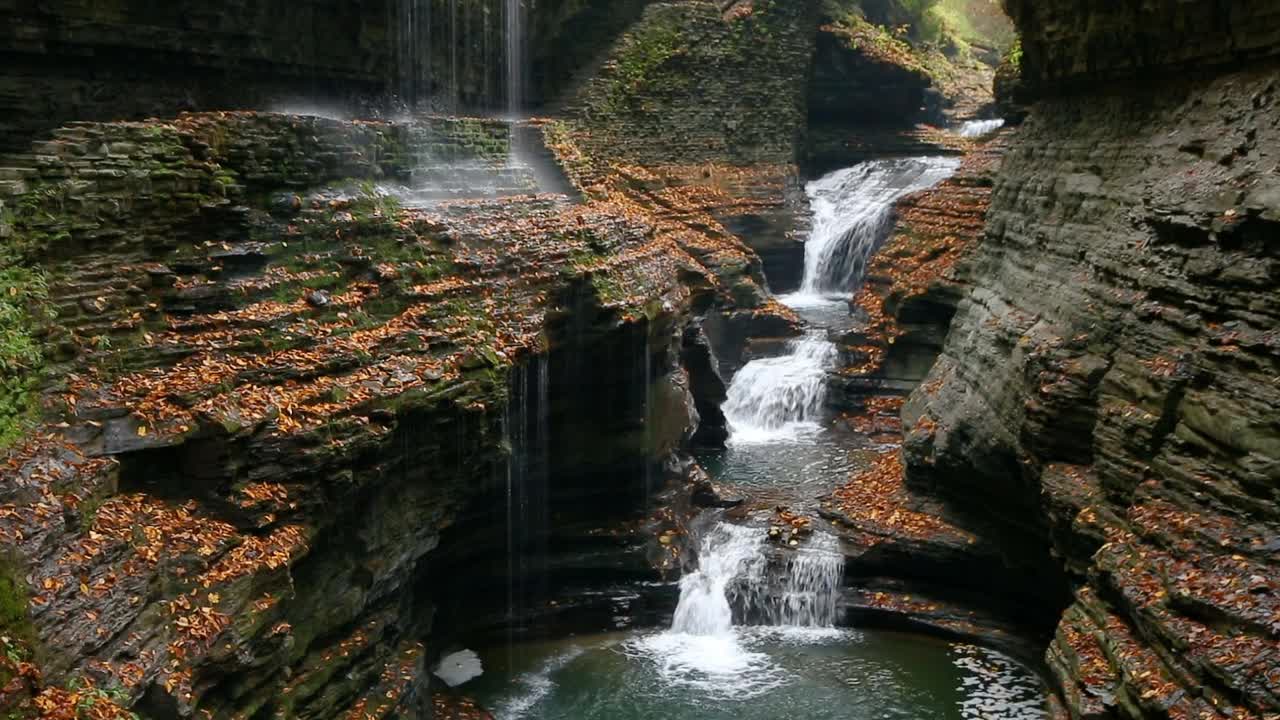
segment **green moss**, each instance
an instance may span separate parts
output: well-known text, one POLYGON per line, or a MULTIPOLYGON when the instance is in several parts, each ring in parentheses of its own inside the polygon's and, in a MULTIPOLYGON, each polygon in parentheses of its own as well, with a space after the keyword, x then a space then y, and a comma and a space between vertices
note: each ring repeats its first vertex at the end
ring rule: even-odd
POLYGON ((0 637, 9 638, 4 649, 6 653, 30 653, 30 645, 34 640, 34 632, 27 614, 28 596, 26 585, 16 563, 0 554, 0 637))
POLYGON ((673 22, 654 22, 641 25, 638 31, 629 37, 617 61, 617 65, 606 94, 606 107, 615 112, 624 110, 648 85, 659 81, 658 70, 673 58, 685 52, 685 43, 680 26, 673 22))
POLYGON ((43 366, 42 348, 36 336, 38 324, 47 318, 47 284, 42 272, 26 265, 8 248, 0 247, 0 449, 10 446, 24 434, 38 414, 36 394, 43 366))
POLYGON ((605 274, 597 274, 592 276, 592 284, 600 301, 606 305, 615 305, 623 302, 628 296, 625 289, 617 279, 605 274))

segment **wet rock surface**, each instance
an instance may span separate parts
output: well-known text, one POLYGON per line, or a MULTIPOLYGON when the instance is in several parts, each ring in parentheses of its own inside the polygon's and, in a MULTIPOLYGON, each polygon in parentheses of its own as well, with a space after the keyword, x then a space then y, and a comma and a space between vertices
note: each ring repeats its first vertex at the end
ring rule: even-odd
MULTIPOLYGON (((943 496, 952 510, 1003 532, 1007 548, 1047 545, 1068 573, 1075 600, 1062 617, 1047 657, 1072 717, 1271 717, 1280 705, 1275 691, 1280 647, 1276 618, 1275 553, 1269 549, 1277 534, 1276 457, 1276 258, 1268 238, 1277 230, 1276 84, 1273 63, 1214 76, 1040 101, 1004 156, 993 197, 986 237, 966 265, 972 288, 959 304, 941 358, 905 407, 907 478, 913 488, 943 496)), ((1038 2, 1029 42, 1044 43, 1042 33, 1067 33, 1073 42, 1037 46, 1043 81, 1083 72, 1076 43, 1087 44, 1100 72, 1132 70, 1122 51, 1103 56, 1105 35, 1082 31, 1076 21, 1113 19, 1128 9, 1079 10, 1038 2)), ((1156 25, 1160 54, 1144 59, 1147 72, 1194 57, 1204 46, 1178 45, 1156 25)), ((1235 20, 1247 10, 1238 3, 1214 18, 1235 20)))
MULTIPOLYGON (((47 264, 51 302, 68 315, 48 332, 64 349, 43 390, 49 421, 6 459, 0 526, 29 606, 30 645, 38 654, 26 703, 56 706, 68 681, 112 690, 117 703, 156 715, 284 713, 326 716, 358 710, 365 718, 417 713, 431 701, 424 666, 435 656, 432 608, 454 606, 459 596, 441 578, 484 578, 456 571, 440 574, 440 558, 477 558, 476 568, 503 557, 512 467, 522 468, 520 504, 558 514, 559 535, 548 535, 549 517, 517 516, 537 563, 520 569, 531 578, 558 563, 547 590, 523 594, 518 607, 554 598, 555 587, 651 578, 655 571, 626 543, 569 522, 586 507, 595 519, 626 518, 662 478, 657 468, 698 429, 697 399, 715 388, 687 374, 680 356, 693 307, 745 311, 754 297, 751 253, 707 215, 669 211, 623 186, 586 205, 558 195, 471 200, 406 210, 380 192, 312 193, 312 187, 403 178, 416 135, 404 126, 239 113, 185 116, 174 123, 78 124, 35 150, 10 195, 21 208, 13 228, 47 264), (298 191, 280 203, 282 187, 298 191)), ((428 141, 481 161, 493 154, 494 122, 446 120, 428 130, 428 141)), ((617 610, 603 594, 591 617, 605 623, 617 610)))

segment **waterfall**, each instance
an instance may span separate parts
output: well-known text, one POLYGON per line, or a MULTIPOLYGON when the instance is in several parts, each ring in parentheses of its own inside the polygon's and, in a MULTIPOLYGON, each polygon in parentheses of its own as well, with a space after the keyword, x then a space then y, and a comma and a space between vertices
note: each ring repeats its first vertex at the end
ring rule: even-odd
POLYGON ((524 108, 529 74, 529 17, 535 0, 485 0, 481 2, 464 2, 460 0, 395 0, 388 4, 392 65, 391 89, 405 109, 435 109, 457 114, 469 107, 504 108, 511 117, 517 117, 524 108), (433 50, 440 67, 433 67, 433 50), (490 41, 493 33, 501 34, 497 41, 490 41))
POLYGON ((992 133, 1001 128, 1005 125, 1005 119, 991 119, 987 120, 975 120, 965 122, 960 128, 959 133, 962 137, 971 138, 978 138, 992 133))
POLYGON ((395 60, 396 74, 392 86, 401 103, 407 108, 423 105, 429 101, 431 82, 431 0, 398 0, 388 5, 394 14, 391 20, 395 33, 395 60))
POLYGON ((507 111, 510 117, 515 118, 519 116, 524 106, 524 92, 526 77, 525 71, 527 66, 526 45, 525 11, 522 0, 505 0, 505 29, 506 89, 507 111))
POLYGON ((549 382, 548 363, 544 356, 535 355, 513 370, 508 411, 503 423, 504 439, 509 449, 506 477, 507 547, 507 610, 512 626, 519 611, 543 594, 547 538, 549 531, 548 463, 549 459, 549 382))
POLYGON ((731 383, 723 409, 735 442, 749 442, 794 439, 817 430, 826 394, 826 374, 836 363, 838 351, 821 331, 813 331, 804 337, 788 342, 788 354, 779 357, 754 360, 739 370, 731 383))
POLYGON ((700 636, 724 635, 730 633, 736 616, 746 623, 785 627, 821 628, 833 626, 837 620, 839 591, 843 572, 843 558, 833 537, 817 533, 802 549, 770 551, 761 529, 717 522, 700 540, 699 569, 681 578, 681 593, 671 629, 673 633, 700 636))
POLYGON ((449 78, 450 100, 449 111, 453 114, 458 114, 460 110, 461 100, 460 64, 458 54, 459 48, 458 23, 458 0, 448 0, 449 52, 449 78))
POLYGON ((672 632, 693 635, 718 635, 730 632, 733 622, 729 584, 743 577, 759 575, 759 569, 752 566, 763 563, 764 534, 758 530, 735 525, 719 523, 701 539, 698 570, 681 578, 681 594, 672 625, 672 632))
POLYGON ((808 184, 806 189, 814 214, 813 228, 805 249, 805 269, 800 295, 809 297, 846 294, 852 291, 861 277, 871 256, 892 230, 894 203, 905 195, 931 187, 951 175, 959 165, 959 159, 936 157, 875 160, 832 173, 808 184))
POLYGON ((747 617, 761 617, 768 625, 797 627, 832 627, 837 621, 840 583, 843 575, 844 558, 834 537, 826 534, 816 534, 800 549, 784 553, 781 563, 749 566, 764 571, 739 588, 747 617))

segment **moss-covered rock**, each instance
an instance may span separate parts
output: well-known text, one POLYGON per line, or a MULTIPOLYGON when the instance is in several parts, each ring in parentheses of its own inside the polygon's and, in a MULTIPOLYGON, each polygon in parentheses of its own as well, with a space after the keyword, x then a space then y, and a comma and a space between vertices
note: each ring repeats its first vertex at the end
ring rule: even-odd
POLYGON ((647 7, 642 17, 615 43, 602 70, 569 101, 570 113, 584 130, 584 141, 604 154, 647 164, 667 163, 793 161, 804 126, 804 80, 812 50, 813 29, 816 24, 816 1, 789 2, 761 0, 723 12, 715 4, 658 2, 647 7))

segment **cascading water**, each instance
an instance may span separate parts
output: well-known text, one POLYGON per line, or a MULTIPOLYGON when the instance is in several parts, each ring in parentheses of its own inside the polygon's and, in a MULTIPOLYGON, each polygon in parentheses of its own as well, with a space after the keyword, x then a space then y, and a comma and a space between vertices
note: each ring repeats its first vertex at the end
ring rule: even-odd
MULTIPOLYGON (((935 639, 838 628, 844 559, 835 537, 817 532, 796 548, 770 545, 763 528, 726 524, 709 512, 698 536, 698 567, 681 578, 679 600, 670 629, 523 643, 528 658, 507 648, 507 665, 475 680, 496 687, 491 704, 500 720, 555 717, 606 720, 623 717, 660 717, 682 720, 767 720, 791 716, 978 717, 994 720, 1042 720, 1043 693, 1035 675, 1012 662, 996 663, 989 651, 949 649, 935 639)), ((838 290, 842 297, 804 296, 782 299, 797 306, 810 297, 802 312, 815 328, 808 336, 790 342, 786 356, 753 361, 736 374, 725 408, 734 434, 727 452, 774 473, 788 482, 786 503, 808 488, 808 479, 848 478, 836 433, 808 433, 820 425, 826 374, 837 361, 837 349, 827 339, 826 318, 848 313, 847 295, 861 271, 838 290)), ((899 161, 906 169, 872 165, 854 170, 871 184, 844 183, 825 209, 829 221, 815 228, 815 248, 825 240, 866 242, 868 255, 890 230, 891 205, 898 197, 944 178, 955 163, 927 160, 899 161), (839 207, 854 208, 852 219, 839 217, 839 207)), ((509 505, 517 517, 523 513, 515 478, 509 505)), ((512 534, 513 558, 525 536, 512 534)))
POLYGON ((971 138, 976 138, 985 136, 998 130, 1004 126, 1006 121, 1000 117, 996 119, 980 120, 974 120, 965 122, 960 128, 959 133, 962 137, 971 138))
MULTIPOLYGON (((698 537, 698 567, 681 578, 679 602, 668 631, 639 631, 522 645, 532 656, 513 661, 509 643, 507 667, 477 678, 495 688, 491 704, 500 720, 555 717, 606 720, 623 717, 661 717, 676 720, 764 720, 796 716, 815 718, 850 716, 989 718, 993 720, 1042 720, 1043 693, 1035 675, 1011 662, 996 664, 990 651, 966 650, 957 658, 938 640, 835 627, 839 618, 844 559, 833 536, 815 532, 797 548, 770 545, 763 528, 729 524, 708 512, 698 537), (504 688, 499 677, 512 678, 504 688)), ((835 459, 843 452, 827 433, 804 432, 819 428, 826 374, 837 361, 837 349, 826 338, 828 328, 811 311, 848 314, 847 298, 817 295, 802 313, 816 329, 789 344, 786 356, 753 361, 736 374, 724 409, 734 432, 728 451, 775 472, 787 464, 788 502, 809 478, 849 477, 835 459)), ((843 183, 822 212, 830 217, 815 230, 815 248, 825 240, 868 242, 868 255, 890 229, 891 205, 898 197, 944 178, 955 163, 927 160, 897 161, 907 169, 872 164, 854 171, 874 180, 865 188, 854 182, 843 183), (839 207, 854 208, 852 219, 839 217, 839 207)), ((843 295, 854 288, 851 281, 837 289, 843 295)), ((798 306, 805 296, 782 299, 798 306)), ((513 535, 508 541, 517 546, 523 538, 513 535)))
POLYGON ((758 531, 735 525, 719 524, 702 538, 698 570, 681 577, 681 594, 672 625, 672 632, 693 635, 718 635, 730 632, 733 624, 733 613, 730 603, 730 584, 742 577, 756 575, 763 560, 764 535, 758 531))
POLYGON ((801 549, 770 551, 761 529, 717 522, 700 540, 699 568, 681 579, 681 594, 671 629, 673 633, 692 635, 721 635, 731 632, 736 617, 743 623, 783 627, 821 628, 834 626, 837 616, 839 591, 843 570, 843 558, 832 536, 816 534, 801 549))
POLYGON ((664 681, 672 686, 694 689, 702 694, 739 700, 764 694, 789 682, 788 674, 769 658, 768 654, 755 649, 762 636, 800 633, 833 627, 837 614, 840 581, 843 573, 843 556, 836 550, 834 538, 816 536, 800 551, 774 550, 767 545, 762 529, 717 522, 700 539, 699 568, 680 579, 681 594, 670 630, 635 641, 630 649, 654 662, 664 681))
POLYGON ((826 391, 826 372, 836 364, 837 348, 820 332, 816 331, 788 343, 789 355, 752 361, 738 371, 729 389, 727 400, 723 408, 735 442, 743 442, 795 439, 817 430, 826 391))
POLYGON ((951 175, 959 165, 959 159, 938 157, 875 160, 829 174, 809 184, 806 189, 814 214, 813 229, 805 248, 805 266, 802 286, 798 296, 810 298, 834 295, 843 296, 852 291, 861 277, 871 256, 888 235, 892 227, 894 203, 905 195, 931 187, 951 175))
MULTIPOLYGON (((862 276, 868 261, 892 228, 894 203, 904 195, 933 186, 950 175, 959 166, 957 159, 928 157, 870 161, 826 176, 806 187, 814 212, 813 228, 805 249, 805 271, 801 292, 780 299, 802 310, 841 304, 862 276)), ((731 384, 724 410, 732 432, 731 443, 742 444, 796 441, 816 433, 825 397, 826 374, 836 363, 839 353, 819 326, 802 339, 788 343, 788 355, 751 361, 738 372, 731 384)))
POLYGON ((844 558, 834 537, 826 534, 816 534, 800 549, 783 552, 780 561, 749 565, 748 569, 762 572, 735 586, 747 618, 762 618, 767 625, 789 627, 822 628, 835 626, 838 616, 838 599, 844 564, 844 558))

